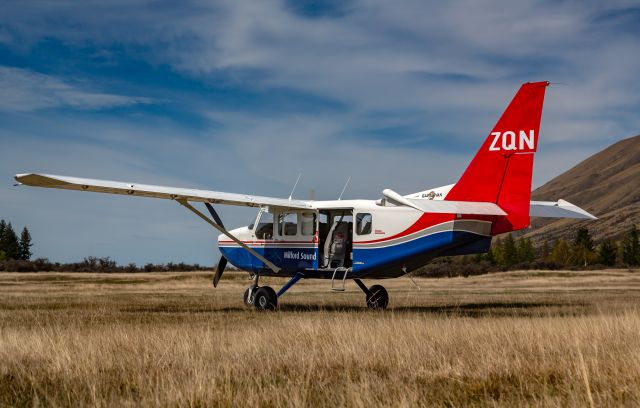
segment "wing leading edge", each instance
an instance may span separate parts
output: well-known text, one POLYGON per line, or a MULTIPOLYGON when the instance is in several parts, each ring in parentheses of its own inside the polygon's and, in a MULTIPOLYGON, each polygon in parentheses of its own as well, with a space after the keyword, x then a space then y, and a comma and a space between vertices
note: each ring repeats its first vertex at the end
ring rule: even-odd
POLYGON ((306 209, 311 208, 311 204, 305 201, 239 194, 204 190, 160 186, 114 181, 90 179, 33 173, 19 174, 14 177, 19 183, 30 186, 39 187, 93 192, 157 198, 175 200, 186 200, 196 202, 202 202, 253 207, 268 206, 297 209, 306 209))

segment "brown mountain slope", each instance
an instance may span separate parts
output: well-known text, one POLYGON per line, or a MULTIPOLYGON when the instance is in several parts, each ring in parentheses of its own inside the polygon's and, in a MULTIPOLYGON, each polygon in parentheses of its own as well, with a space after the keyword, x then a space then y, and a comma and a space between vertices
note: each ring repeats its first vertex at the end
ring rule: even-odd
POLYGON ((560 238, 572 239, 576 229, 583 225, 589 229, 595 241, 600 241, 607 238, 617 238, 633 224, 640 225, 640 135, 617 142, 591 157, 532 192, 532 200, 553 201, 564 199, 587 210, 599 218, 595 221, 582 221, 563 219, 532 218, 532 228, 525 235, 538 242, 560 238))

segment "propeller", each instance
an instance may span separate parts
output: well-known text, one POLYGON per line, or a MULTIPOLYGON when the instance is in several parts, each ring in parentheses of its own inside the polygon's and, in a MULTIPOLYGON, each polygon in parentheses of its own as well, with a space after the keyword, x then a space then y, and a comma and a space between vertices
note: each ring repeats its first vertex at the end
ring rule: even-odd
POLYGON ((217 285, 222 275, 227 264, 227 259, 223 256, 221 256, 214 275, 213 280, 213 284, 214 288, 218 286, 217 285))
MULTIPOLYGON (((213 278, 213 286, 216 287, 220 280, 227 264, 227 259, 221 255, 219 262, 217 266, 216 271, 213 278)), ((205 203, 205 205, 214 220, 220 227, 224 228, 224 226, 221 219, 213 207, 210 203, 205 203)))
POLYGON ((205 205, 214 220, 220 227, 224 228, 224 226, 221 219, 211 204, 205 202, 205 205))

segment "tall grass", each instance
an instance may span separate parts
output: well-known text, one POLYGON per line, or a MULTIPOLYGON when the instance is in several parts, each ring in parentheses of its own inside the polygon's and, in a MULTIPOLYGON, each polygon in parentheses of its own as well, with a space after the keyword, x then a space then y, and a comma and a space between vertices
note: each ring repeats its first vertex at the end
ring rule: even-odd
POLYGON ((97 284, 63 275, 52 282, 26 275, 13 281, 0 274, 0 405, 25 406, 337 406, 459 406, 463 405, 486 406, 612 406, 640 404, 640 313, 634 304, 639 298, 635 273, 612 279, 613 287, 600 289, 607 295, 591 296, 595 275, 540 276, 510 273, 497 289, 492 276, 458 280, 420 281, 421 291, 409 290, 396 283, 390 292, 396 308, 385 312, 367 312, 358 291, 320 297, 320 283, 307 284, 282 299, 282 311, 263 314, 241 309, 241 281, 223 281, 222 291, 212 292, 205 285, 206 276, 169 279, 153 275, 131 281, 123 274, 97 284), (520 292, 522 285, 546 290, 520 292), (313 306, 324 301, 325 307, 313 306))

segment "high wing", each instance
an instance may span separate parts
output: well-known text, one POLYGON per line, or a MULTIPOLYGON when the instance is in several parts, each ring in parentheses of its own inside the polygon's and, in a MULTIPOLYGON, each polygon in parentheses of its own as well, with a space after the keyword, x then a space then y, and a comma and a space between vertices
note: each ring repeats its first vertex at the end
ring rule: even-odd
POLYGON ((530 217, 563 218, 586 219, 598 219, 596 217, 585 210, 567 201, 561 199, 556 202, 534 201, 530 201, 530 217))
POLYGON ((39 187, 104 193, 147 197, 176 200, 222 204, 253 207, 268 206, 295 209, 306 209, 311 208, 311 204, 307 201, 248 195, 213 191, 160 186, 123 182, 91 179, 32 173, 15 175, 15 180, 24 185, 39 187))

